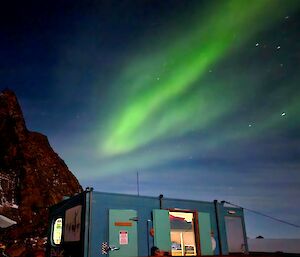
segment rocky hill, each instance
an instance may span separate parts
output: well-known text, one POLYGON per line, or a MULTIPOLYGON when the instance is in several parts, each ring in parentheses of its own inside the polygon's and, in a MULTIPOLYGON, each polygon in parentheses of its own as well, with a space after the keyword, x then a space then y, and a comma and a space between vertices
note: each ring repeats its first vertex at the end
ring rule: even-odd
POLYGON ((69 170, 64 162, 53 150, 50 145, 46 136, 36 132, 32 132, 27 129, 19 103, 14 93, 9 90, 4 90, 0 95, 0 214, 14 220, 18 223, 0 233, 0 240, 4 241, 30 238, 35 237, 42 237, 46 235, 48 218, 48 207, 61 201, 64 196, 70 196, 82 191, 82 188, 76 178, 69 170))

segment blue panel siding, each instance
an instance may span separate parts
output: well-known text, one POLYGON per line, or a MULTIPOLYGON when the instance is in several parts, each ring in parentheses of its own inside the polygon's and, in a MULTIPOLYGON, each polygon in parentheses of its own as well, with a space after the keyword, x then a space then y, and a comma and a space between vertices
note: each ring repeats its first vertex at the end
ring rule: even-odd
MULTIPOLYGON (((108 242, 108 209, 129 209, 136 210, 138 217, 139 221, 137 222, 138 230, 138 248, 139 256, 148 256, 148 244, 147 240, 148 228, 147 220, 152 220, 151 214, 153 209, 159 209, 159 202, 158 198, 145 197, 141 197, 128 195, 120 195, 116 194, 104 193, 93 192, 92 209, 92 223, 93 223, 91 247, 92 248, 91 257, 101 257, 101 242, 108 242)), ((150 240, 153 240, 152 237, 149 237, 150 240)), ((152 241, 148 243, 153 244, 152 241)))
MULTIPOLYGON (((153 237, 149 235, 149 229, 153 226, 152 211, 155 209, 160 209, 160 202, 159 197, 153 197, 130 195, 116 194, 112 193, 92 192, 91 213, 90 215, 88 211, 89 196, 90 192, 85 192, 87 201, 86 216, 86 225, 84 238, 86 242, 90 237, 90 254, 88 255, 88 248, 87 241, 84 245, 84 257, 104 257, 101 252, 101 243, 109 241, 109 209, 120 209, 133 210, 137 211, 138 220, 137 224, 138 234, 138 252, 139 256, 148 256, 150 249, 154 242, 153 237), (88 222, 90 222, 90 234, 88 234, 88 222)), ((210 202, 162 198, 162 209, 168 209, 189 210, 197 212, 209 213, 211 222, 211 229, 214 233, 214 236, 217 244, 217 248, 214 252, 215 256, 220 254, 218 238, 217 222, 214 203, 210 202)), ((243 209, 225 207, 220 203, 218 203, 218 208, 220 231, 220 235, 223 255, 228 254, 227 240, 225 226, 225 221, 224 216, 229 215, 227 210, 234 210, 236 215, 241 217, 244 230, 245 239, 246 237, 243 209)), ((55 210, 55 205, 51 210, 52 212, 51 217, 58 212, 64 212, 65 209, 69 208, 67 204, 60 204, 55 210)), ((73 197, 67 200, 68 201, 72 201, 73 197)))
POLYGON ((228 252, 227 238, 226 231, 224 215, 227 212, 225 211, 224 210, 224 206, 222 204, 218 203, 217 208, 218 213, 219 217, 219 222, 220 236, 221 242, 222 254, 227 256, 228 252))

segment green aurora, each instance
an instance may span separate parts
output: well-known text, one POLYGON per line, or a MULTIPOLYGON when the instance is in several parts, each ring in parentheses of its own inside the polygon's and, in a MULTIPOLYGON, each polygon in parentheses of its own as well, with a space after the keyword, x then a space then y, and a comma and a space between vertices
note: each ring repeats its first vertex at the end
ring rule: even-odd
MULTIPOLYGON (((3 11, 0 47, 1 57, 1 88, 11 88, 17 95, 29 130, 40 132, 46 136, 54 150, 64 161, 83 187, 93 187, 95 191, 130 194, 137 194, 137 171, 139 175, 140 195, 157 196, 162 194, 167 198, 171 198, 212 201, 216 199, 229 201, 299 225, 300 221, 300 172, 300 79, 300 0, 180 0, 80 1, 46 1, 19 1, 17 5, 10 0, 3 4, 3 11)), ((267 238, 300 238, 300 230, 246 213, 247 237, 254 238, 261 235, 267 238)))
MULTIPOLYGON (((146 145, 150 145, 160 140, 166 140, 203 130, 209 128, 225 116, 235 112, 243 103, 249 101, 258 88, 262 86, 262 75, 258 74, 254 77, 249 74, 236 74, 236 78, 231 80, 219 78, 216 82, 207 81, 206 77, 221 63, 231 59, 231 56, 256 35, 265 30, 293 9, 299 2, 267 1, 236 1, 224 1, 220 4, 209 6, 191 18, 190 27, 184 31, 179 31, 176 37, 172 36, 164 38, 166 42, 157 42, 156 48, 143 54, 143 48, 140 55, 127 63, 115 84, 122 85, 125 100, 121 101, 116 109, 112 110, 110 120, 105 129, 107 133, 101 137, 100 154, 104 156, 111 156, 129 153, 137 150, 146 145)), ((267 118, 260 113, 261 118, 259 128, 255 130, 249 130, 247 121, 241 121, 246 129, 237 131, 229 126, 223 130, 218 139, 218 143, 225 142, 230 139, 236 139, 254 135, 281 122, 281 116, 282 110, 289 111, 296 110, 299 105, 295 99, 286 106, 279 106, 272 117, 266 112, 267 118)), ((213 139, 209 144, 214 145, 213 139)))

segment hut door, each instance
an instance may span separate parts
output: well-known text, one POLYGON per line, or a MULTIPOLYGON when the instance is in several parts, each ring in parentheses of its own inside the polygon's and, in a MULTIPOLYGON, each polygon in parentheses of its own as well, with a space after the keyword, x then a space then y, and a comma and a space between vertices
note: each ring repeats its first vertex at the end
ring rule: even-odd
POLYGON ((213 255, 212 243, 211 238, 211 226, 210 215, 209 213, 199 212, 198 213, 198 219, 200 235, 200 243, 201 255, 213 255))
POLYGON ((242 222, 240 217, 235 217, 225 216, 225 221, 227 238, 228 248, 229 253, 239 253, 243 252, 245 244, 243 230, 242 222))
POLYGON ((153 209, 153 217, 154 237, 154 245, 160 249, 169 252, 171 249, 171 240, 170 233, 171 229, 170 228, 169 211, 167 210, 166 210, 155 209, 154 211, 153 209))
POLYGON ((119 250, 112 251, 108 252, 110 257, 133 257, 138 256, 137 228, 137 211, 133 210, 119 210, 109 209, 109 245, 119 248, 119 250))

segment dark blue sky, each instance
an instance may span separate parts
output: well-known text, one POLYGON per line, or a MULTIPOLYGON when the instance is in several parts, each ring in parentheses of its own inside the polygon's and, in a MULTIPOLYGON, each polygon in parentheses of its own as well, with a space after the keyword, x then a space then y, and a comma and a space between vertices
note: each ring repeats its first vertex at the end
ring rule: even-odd
MULTIPOLYGON (((64 160, 83 186, 93 186, 96 190, 136 194, 136 173, 139 172, 141 195, 158 195, 162 193, 167 197, 207 200, 225 200, 272 215, 296 224, 300 224, 300 132, 299 76, 300 64, 300 6, 298 1, 228 1, 93 1, 34 1, 1 3, 0 28, 0 87, 13 89, 18 96, 29 129, 47 135, 53 148, 64 160)), ((260 235, 267 237, 300 237, 300 230, 246 213, 248 236, 253 237, 260 235)))

